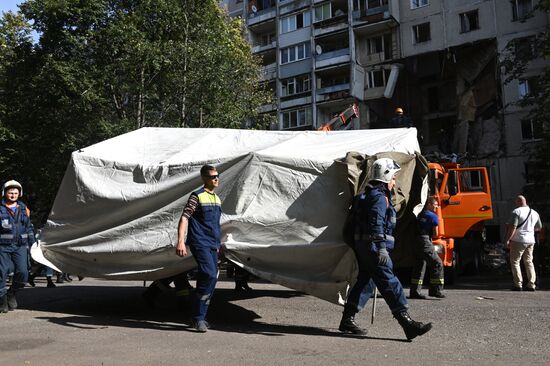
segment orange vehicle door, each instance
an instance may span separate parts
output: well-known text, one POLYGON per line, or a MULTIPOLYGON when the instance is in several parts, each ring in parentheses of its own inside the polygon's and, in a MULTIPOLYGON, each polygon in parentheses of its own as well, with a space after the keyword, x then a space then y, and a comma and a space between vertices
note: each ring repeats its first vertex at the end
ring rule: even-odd
POLYGON ((442 190, 441 209, 445 227, 445 236, 450 237, 459 238, 464 237, 465 233, 473 226, 482 221, 492 219, 493 214, 489 181, 486 168, 482 167, 464 168, 449 169, 442 182, 442 190))

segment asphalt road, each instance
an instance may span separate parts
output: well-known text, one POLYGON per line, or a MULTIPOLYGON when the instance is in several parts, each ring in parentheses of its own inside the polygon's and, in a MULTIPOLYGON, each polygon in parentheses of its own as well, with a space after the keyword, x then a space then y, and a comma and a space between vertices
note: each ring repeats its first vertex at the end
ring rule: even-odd
POLYGON ((265 283, 250 283, 255 291, 243 295, 232 290, 232 281, 220 280, 208 317, 214 329, 202 334, 194 332, 189 326, 187 315, 176 311, 173 294, 165 292, 159 300, 160 309, 152 312, 142 300, 143 282, 115 282, 86 279, 63 284, 53 289, 45 288, 45 281, 37 280, 37 288, 25 288, 20 295, 20 309, 0 316, 0 365, 282 365, 376 365, 381 364, 404 365, 434 364, 447 365, 512 365, 516 364, 547 365, 550 359, 550 291, 544 289, 534 293, 509 291, 511 277, 506 275, 498 277, 474 277, 463 279, 454 288, 446 289, 447 299, 410 300, 410 312, 414 319, 433 322, 434 328, 429 333, 410 342, 406 341, 403 331, 392 317, 383 299, 379 299, 375 324, 370 326, 371 302, 357 320, 370 331, 367 337, 344 336, 337 330, 342 307, 276 285, 265 283))

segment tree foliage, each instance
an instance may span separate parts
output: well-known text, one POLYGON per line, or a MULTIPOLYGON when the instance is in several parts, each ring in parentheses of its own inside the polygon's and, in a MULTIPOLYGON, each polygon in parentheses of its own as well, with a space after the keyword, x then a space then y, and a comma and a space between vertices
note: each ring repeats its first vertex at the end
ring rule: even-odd
MULTIPOLYGON (((534 180, 533 184, 525 187, 525 192, 529 199, 539 210, 543 217, 550 218, 550 66, 547 62, 550 58, 550 32, 547 28, 533 37, 513 40, 507 45, 502 62, 503 69, 506 77, 505 82, 524 79, 529 68, 533 63, 542 60, 545 64, 541 74, 534 78, 529 79, 530 83, 529 94, 518 101, 518 105, 528 109, 528 113, 525 119, 530 120, 541 138, 529 151, 532 164, 530 175, 534 180)), ((538 4, 533 11, 548 14, 550 10, 550 0, 540 0, 538 4)))
POLYGON ((238 128, 246 121, 254 121, 253 128, 265 128, 269 122, 258 115, 258 107, 269 102, 269 92, 260 87, 260 65, 243 36, 243 25, 239 19, 234 20, 225 15, 214 0, 27 0, 20 5, 20 14, 6 13, 0 21, 0 153, 2 163, 0 170, 2 179, 19 178, 27 187, 32 208, 48 212, 72 151, 122 133, 142 127, 215 127, 238 128), (39 35, 38 42, 33 42, 31 31, 39 35))

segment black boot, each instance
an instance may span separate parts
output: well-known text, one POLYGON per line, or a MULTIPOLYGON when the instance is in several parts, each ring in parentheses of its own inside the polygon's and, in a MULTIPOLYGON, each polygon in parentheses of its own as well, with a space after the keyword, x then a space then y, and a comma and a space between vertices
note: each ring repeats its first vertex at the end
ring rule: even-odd
POLYGON ((153 282, 145 291, 142 295, 142 296, 149 308, 154 309, 156 309, 156 301, 155 303, 156 298, 160 295, 161 291, 161 289, 157 286, 156 282, 153 282))
POLYGON ((5 295, 0 298, 0 313, 6 313, 9 311, 7 299, 7 295, 5 295))
POLYGON ((35 287, 35 283, 34 280, 36 276, 36 274, 30 274, 29 277, 28 282, 31 287, 35 287))
POLYGON ((426 324, 412 320, 408 312, 404 311, 395 315, 394 316, 402 327, 405 333, 408 340, 411 340, 418 336, 420 336, 428 332, 432 327, 431 323, 426 324))
POLYGON ((247 282, 242 280, 239 280, 235 282, 235 291, 239 292, 240 291, 251 291, 252 289, 248 284, 247 282))
POLYGON ((358 335, 366 335, 368 330, 360 328, 357 324, 354 319, 354 316, 350 316, 344 315, 341 320, 339 327, 339 331, 346 333, 350 333, 358 335))
POLYGON ((422 295, 419 291, 419 286, 417 285, 411 285, 410 290, 409 298, 412 299, 426 299, 426 296, 422 295))
POLYGON ((47 277, 47 288, 55 288, 56 286, 52 279, 52 277, 47 277))
POLYGON ((435 285, 437 286, 432 286, 430 287, 428 295, 431 297, 441 298, 445 298, 446 297, 442 292, 442 286, 440 285, 435 285))
POLYGON ((7 296, 7 302, 8 308, 9 310, 13 310, 17 309, 18 305, 15 294, 13 291, 8 291, 7 296))

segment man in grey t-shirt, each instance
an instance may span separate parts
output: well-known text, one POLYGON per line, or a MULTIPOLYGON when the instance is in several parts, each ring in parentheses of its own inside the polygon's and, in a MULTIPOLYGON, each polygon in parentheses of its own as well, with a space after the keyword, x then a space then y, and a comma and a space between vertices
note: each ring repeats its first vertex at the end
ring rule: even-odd
POLYGON ((507 222, 506 244, 510 250, 510 261, 514 284, 513 291, 522 291, 522 284, 523 280, 520 266, 520 262, 523 258, 528 281, 525 288, 528 291, 535 291, 536 272, 533 263, 533 251, 535 243, 535 231, 541 231, 542 225, 539 214, 528 206, 524 196, 518 195, 514 201, 516 206, 507 222))

